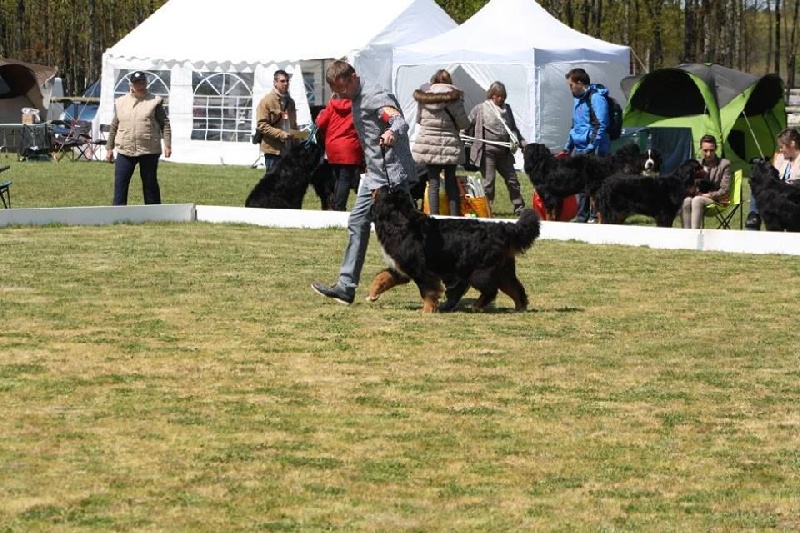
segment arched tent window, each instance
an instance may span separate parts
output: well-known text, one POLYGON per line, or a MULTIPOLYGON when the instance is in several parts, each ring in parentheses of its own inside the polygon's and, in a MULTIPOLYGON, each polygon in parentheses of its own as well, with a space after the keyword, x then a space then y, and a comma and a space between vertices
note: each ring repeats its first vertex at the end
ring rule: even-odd
POLYGON ((254 78, 252 73, 215 73, 209 74, 195 73, 193 84, 194 91, 193 110, 193 126, 191 139, 196 140, 232 142, 250 142, 253 100, 252 90, 254 78))
MULTIPOLYGON (((162 71, 143 71, 147 74, 148 80, 148 91, 152 94, 164 98, 164 108, 169 116, 168 101, 171 71, 165 70, 162 71)), ((134 70, 121 70, 114 89, 114 99, 129 93, 130 91, 130 85, 128 77, 134 70)))

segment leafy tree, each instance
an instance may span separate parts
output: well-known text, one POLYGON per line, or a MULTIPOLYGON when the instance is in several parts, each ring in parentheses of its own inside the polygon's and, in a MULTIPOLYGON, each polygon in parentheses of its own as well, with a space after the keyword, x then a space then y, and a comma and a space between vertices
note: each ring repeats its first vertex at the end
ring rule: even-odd
MULTIPOLYGON (((772 71, 782 75, 794 86, 800 12, 800 0, 539 0, 540 5, 555 17, 571 27, 600 39, 630 46, 633 54, 632 68, 637 71, 676 65, 681 62, 714 62, 747 71, 762 72, 772 71)), ((103 53, 165 3, 167 0, 0 0, 0 56, 58 67, 67 94, 80 94, 85 87, 100 76, 103 53)), ((435 0, 458 24, 466 20, 486 4, 488 0, 435 0)), ((502 36, 474 36, 478 39, 502 36)), ((509 21, 513 21, 514 13, 508 13, 509 21)))

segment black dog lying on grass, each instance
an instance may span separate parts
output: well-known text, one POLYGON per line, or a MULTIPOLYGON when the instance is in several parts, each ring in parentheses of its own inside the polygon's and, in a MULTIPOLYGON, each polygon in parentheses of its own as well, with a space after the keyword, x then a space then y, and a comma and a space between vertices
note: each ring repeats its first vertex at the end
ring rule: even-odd
POLYGON ((785 182, 779 178, 779 172, 767 161, 759 161, 752 166, 750 180, 750 186, 764 224, 767 231, 777 231, 800 232, 800 187, 785 182))
POLYGON ((384 292, 394 286, 413 280, 418 287, 423 301, 423 312, 452 311, 471 285, 480 291, 480 297, 472 306, 477 310, 482 310, 496 298, 499 290, 514 300, 516 311, 526 311, 528 303, 527 293, 515 273, 515 256, 529 249, 540 234, 539 218, 532 209, 525 209, 516 223, 484 222, 469 218, 440 219, 426 215, 415 208, 409 196, 401 190, 391 191, 386 187, 375 190, 372 212, 376 233, 389 268, 377 274, 371 285, 368 300, 375 300, 384 292), (443 280, 447 287, 447 302, 439 306, 443 280))
POLYGON ((696 182, 704 176, 703 166, 697 160, 686 160, 672 174, 659 177, 651 177, 639 175, 615 174, 604 181, 597 193, 597 201, 598 223, 622 224, 628 216, 635 214, 647 215, 654 218, 658 227, 671 227, 684 199, 693 193, 696 187, 696 182))
POLYGON ((303 200, 310 184, 314 186, 315 191, 320 199, 323 209, 330 208, 332 186, 326 183, 334 180, 329 168, 320 165, 324 150, 311 136, 309 140, 295 144, 286 155, 280 158, 271 171, 263 176, 250 193, 246 199, 245 206, 250 207, 276 209, 301 209, 303 200))

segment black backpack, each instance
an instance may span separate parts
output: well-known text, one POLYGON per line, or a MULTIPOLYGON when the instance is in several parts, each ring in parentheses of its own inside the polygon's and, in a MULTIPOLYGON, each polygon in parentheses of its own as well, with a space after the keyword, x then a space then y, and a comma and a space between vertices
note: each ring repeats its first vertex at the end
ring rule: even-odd
MULTIPOLYGON (((609 118, 608 129, 610 140, 616 140, 620 138, 622 132, 623 110, 618 102, 607 92, 604 96, 607 102, 609 113, 609 118)), ((591 93, 587 99, 587 105, 589 109, 590 117, 590 123, 593 125, 597 125, 598 121, 594 113, 591 103, 591 93)), ((595 88, 606 88, 601 84, 597 84, 595 88)))

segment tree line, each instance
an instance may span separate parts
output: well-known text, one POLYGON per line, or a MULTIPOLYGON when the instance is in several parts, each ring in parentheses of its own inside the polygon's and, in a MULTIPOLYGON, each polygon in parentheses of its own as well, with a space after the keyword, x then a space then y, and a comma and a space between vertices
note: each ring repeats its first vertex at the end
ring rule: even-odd
MULTIPOLYGON (((632 70, 637 73, 687 62, 710 62, 757 74, 772 72, 780 75, 790 87, 795 86, 800 0, 539 0, 539 4, 555 17, 576 30, 607 41, 630 46, 632 50, 632 70)), ((66 94, 76 95, 100 76, 102 54, 163 4, 167 0, 0 0, 0 56, 59 67, 66 94)), ((436 0, 439 5, 460 24, 475 13, 489 0, 436 0)), ((502 39, 502 35, 492 36, 476 36, 476 39, 502 39)), ((515 14, 508 13, 510 23, 515 14)))

